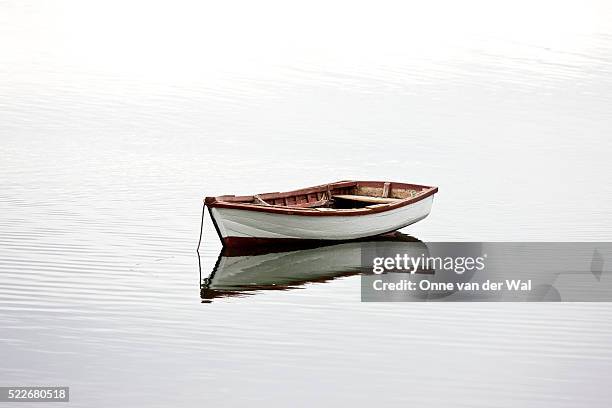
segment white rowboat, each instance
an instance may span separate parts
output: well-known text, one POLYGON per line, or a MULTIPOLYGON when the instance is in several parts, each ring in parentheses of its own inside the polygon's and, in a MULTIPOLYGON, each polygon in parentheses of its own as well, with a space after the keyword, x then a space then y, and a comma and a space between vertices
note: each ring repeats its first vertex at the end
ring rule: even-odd
POLYGON ((351 240, 374 236, 397 230, 423 219, 430 213, 434 195, 438 189, 434 187, 392 182, 360 181, 342 181, 288 192, 258 194, 251 196, 237 196, 229 195, 205 198, 204 202, 209 211, 217 232, 224 246, 236 246, 301 242, 305 240, 314 241, 338 241, 351 240))

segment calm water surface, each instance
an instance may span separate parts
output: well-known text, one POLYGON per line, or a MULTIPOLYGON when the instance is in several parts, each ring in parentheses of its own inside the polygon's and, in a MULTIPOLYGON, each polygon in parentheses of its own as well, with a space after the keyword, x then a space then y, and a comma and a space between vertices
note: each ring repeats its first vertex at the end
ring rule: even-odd
MULTIPOLYGON (((221 248, 208 217, 199 259, 196 252, 203 195, 277 191, 344 179, 388 179, 440 186, 431 217, 402 231, 422 240, 610 241, 612 212, 611 156, 612 52, 611 8, 595 2, 520 3, 493 8, 485 3, 376 6, 314 4, 306 11, 279 4, 208 6, 198 2, 122 3, 1 1, 0 5, 0 385, 70 385, 71 405, 87 407, 124 406, 235 406, 242 403, 272 406, 352 405, 503 406, 609 406, 612 365, 612 307, 608 304, 360 304, 359 276, 349 273, 295 284, 293 290, 260 290, 202 301, 199 281, 213 270, 221 248)), ((294 283, 310 272, 297 268, 274 271, 294 283)), ((320 263, 332 270, 333 257, 322 257, 320 263)))

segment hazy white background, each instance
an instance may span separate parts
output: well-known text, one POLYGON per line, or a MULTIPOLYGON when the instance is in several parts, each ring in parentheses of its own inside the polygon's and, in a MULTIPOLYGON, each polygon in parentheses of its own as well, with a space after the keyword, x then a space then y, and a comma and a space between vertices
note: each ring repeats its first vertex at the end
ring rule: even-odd
MULTIPOLYGON (((278 191, 343 179, 388 179, 440 186, 431 217, 404 231, 424 240, 610 240, 612 197, 610 177, 612 102, 612 3, 591 1, 266 2, 138 1, 0 1, 0 324, 1 384, 70 384, 74 406, 143 405, 224 406, 246 402, 274 405, 311 405, 323 398, 353 405, 424 403, 442 406, 608 406, 612 309, 607 305, 455 305, 375 305, 359 303, 359 278, 347 278, 290 292, 277 292, 199 304, 196 246, 202 195, 278 191)), ((213 264, 220 246, 207 223, 203 259, 213 264)))

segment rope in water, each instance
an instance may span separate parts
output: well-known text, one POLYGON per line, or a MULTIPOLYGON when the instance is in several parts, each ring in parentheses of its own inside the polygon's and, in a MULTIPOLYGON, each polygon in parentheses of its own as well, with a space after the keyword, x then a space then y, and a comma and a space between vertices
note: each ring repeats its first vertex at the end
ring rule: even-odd
POLYGON ((196 251, 199 255, 199 249, 201 244, 203 233, 203 227, 205 212, 206 204, 203 204, 203 206, 201 220, 200 234, 198 244, 196 251))

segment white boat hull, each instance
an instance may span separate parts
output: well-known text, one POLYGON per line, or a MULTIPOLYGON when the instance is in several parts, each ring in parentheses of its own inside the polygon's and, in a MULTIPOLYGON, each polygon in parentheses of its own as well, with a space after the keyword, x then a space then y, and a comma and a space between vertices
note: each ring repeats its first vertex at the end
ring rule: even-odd
POLYGON ((349 240, 378 235, 399 229, 423 219, 430 213, 433 201, 433 195, 414 203, 387 211, 357 216, 342 215, 324 216, 311 216, 282 214, 231 208, 224 208, 214 207, 209 210, 218 232, 225 245, 235 242, 244 243, 248 239, 264 240, 349 240))

